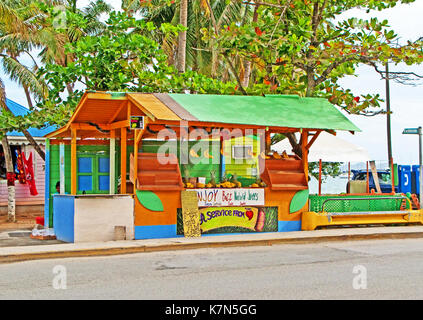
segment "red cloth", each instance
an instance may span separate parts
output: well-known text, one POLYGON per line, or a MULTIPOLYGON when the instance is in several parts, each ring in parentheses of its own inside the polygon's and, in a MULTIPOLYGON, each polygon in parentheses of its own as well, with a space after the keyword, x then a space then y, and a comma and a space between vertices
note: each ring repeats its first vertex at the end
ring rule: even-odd
POLYGON ((19 172, 17 177, 19 181, 19 183, 24 184, 26 184, 24 164, 23 161, 22 152, 18 151, 17 152, 17 168, 19 172))
POLYGON ((15 185, 16 175, 14 172, 7 172, 6 176, 7 180, 7 185, 9 186, 13 186, 15 185))
POLYGON ((30 194, 34 196, 38 194, 35 183, 33 167, 32 153, 30 153, 28 159, 26 159, 25 155, 22 151, 22 156, 24 164, 24 168, 26 175, 26 179, 30 189, 30 194))
POLYGON ((36 224, 43 225, 44 225, 44 217, 36 217, 35 221, 36 219, 36 224))

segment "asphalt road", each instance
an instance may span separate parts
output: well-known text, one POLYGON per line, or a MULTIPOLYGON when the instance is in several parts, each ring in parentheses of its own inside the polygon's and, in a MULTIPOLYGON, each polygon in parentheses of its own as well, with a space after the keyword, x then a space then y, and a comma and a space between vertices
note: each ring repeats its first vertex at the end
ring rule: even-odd
POLYGON ((406 239, 404 240, 380 240, 268 246, 256 247, 185 250, 173 252, 156 252, 106 257, 76 258, 32 261, 7 264, 0 264, 0 299, 197 299, 201 300, 208 299, 358 299, 423 299, 423 239, 406 239))

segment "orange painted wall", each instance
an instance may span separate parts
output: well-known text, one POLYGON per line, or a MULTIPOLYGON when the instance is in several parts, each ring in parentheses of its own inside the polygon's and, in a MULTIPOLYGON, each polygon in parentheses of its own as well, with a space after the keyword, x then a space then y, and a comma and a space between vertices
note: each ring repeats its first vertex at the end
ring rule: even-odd
POLYGON ((302 209, 298 211, 293 213, 289 213, 289 209, 291 201, 296 192, 297 191, 273 191, 269 188, 265 188, 265 206, 278 206, 278 221, 297 221, 301 219, 302 212, 308 211, 308 202, 302 209))
POLYGON ((152 211, 147 209, 142 205, 140 203, 136 196, 134 197, 135 201, 135 216, 134 225, 137 226, 162 225, 171 225, 176 224, 177 220, 177 208, 181 208, 181 196, 180 191, 153 191, 161 200, 164 208, 164 212, 160 212, 152 211))
MULTIPOLYGON (((164 212, 157 212, 146 209, 138 200, 135 195, 135 226, 162 225, 167 225, 176 224, 177 220, 177 208, 181 208, 181 198, 180 191, 154 191, 156 195, 160 198, 164 207, 164 212)), ((289 213, 290 202, 297 191, 273 191, 269 188, 265 188, 265 206, 274 206, 278 207, 278 221, 297 221, 301 219, 302 212, 308 211, 308 202, 300 211, 293 213, 289 213)))

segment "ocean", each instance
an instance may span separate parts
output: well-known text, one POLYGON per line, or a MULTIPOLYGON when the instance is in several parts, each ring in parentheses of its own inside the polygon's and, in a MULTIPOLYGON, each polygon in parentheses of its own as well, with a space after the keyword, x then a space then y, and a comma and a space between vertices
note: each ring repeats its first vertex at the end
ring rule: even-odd
MULTIPOLYGON (((348 178, 344 176, 339 176, 334 178, 329 176, 323 179, 322 177, 322 186, 321 190, 322 194, 334 194, 345 193, 346 191, 346 187, 348 180, 348 178)), ((312 176, 309 182, 309 193, 312 194, 318 194, 318 180, 313 177, 312 176)))

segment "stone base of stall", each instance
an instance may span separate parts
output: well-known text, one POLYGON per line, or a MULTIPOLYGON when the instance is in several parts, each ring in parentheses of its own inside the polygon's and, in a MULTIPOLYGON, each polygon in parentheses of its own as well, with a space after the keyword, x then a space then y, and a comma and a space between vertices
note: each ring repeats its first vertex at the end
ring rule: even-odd
POLYGON ((111 241, 115 240, 115 227, 125 227, 126 233, 126 240, 134 240, 134 201, 132 195, 53 195, 53 226, 55 234, 58 240, 77 243, 84 242, 107 241, 111 241))

